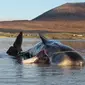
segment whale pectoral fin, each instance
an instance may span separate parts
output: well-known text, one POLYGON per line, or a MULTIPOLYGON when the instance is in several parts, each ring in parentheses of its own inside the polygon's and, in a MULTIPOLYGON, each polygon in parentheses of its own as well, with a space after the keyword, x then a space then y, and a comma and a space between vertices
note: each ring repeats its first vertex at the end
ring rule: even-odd
POLYGON ((62 66, 84 66, 85 64, 85 62, 81 55, 77 52, 75 51, 64 51, 60 52, 56 52, 56 53, 52 58, 51 60, 53 60, 50 62, 55 63, 62 66))
POLYGON ((74 51, 76 50, 68 46, 64 45, 62 45, 61 48, 62 52, 64 52, 68 57, 69 55, 69 58, 73 61, 80 61, 84 62, 84 60, 80 54, 76 51, 74 51))
POLYGON ((7 55, 8 54, 12 56, 16 56, 18 52, 20 52, 22 50, 21 46, 22 44, 23 34, 24 33, 20 32, 15 41, 12 47, 11 45, 7 51, 7 55))
POLYGON ((64 54, 68 55, 69 60, 71 61, 71 65, 77 66, 81 66, 81 67, 85 65, 85 61, 84 60, 80 54, 78 52, 74 51, 75 52, 67 52, 64 54))
POLYGON ((47 39, 41 34, 39 34, 40 38, 41 39, 43 44, 46 45, 47 41, 47 39))
POLYGON ((71 60, 76 61, 80 61, 78 60, 83 61, 84 61, 84 60, 80 54, 78 52, 74 51, 70 52, 72 51, 68 51, 64 53, 69 56, 71 60))

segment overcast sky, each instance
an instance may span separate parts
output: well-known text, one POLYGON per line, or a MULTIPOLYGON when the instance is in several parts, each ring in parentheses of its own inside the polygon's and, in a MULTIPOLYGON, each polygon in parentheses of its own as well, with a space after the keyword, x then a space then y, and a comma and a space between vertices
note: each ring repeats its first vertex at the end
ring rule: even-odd
POLYGON ((0 0, 0 18, 1 22, 3 20, 30 20, 34 18, 47 11, 53 8, 61 5, 68 2, 68 3, 73 2, 85 2, 85 0, 0 0))

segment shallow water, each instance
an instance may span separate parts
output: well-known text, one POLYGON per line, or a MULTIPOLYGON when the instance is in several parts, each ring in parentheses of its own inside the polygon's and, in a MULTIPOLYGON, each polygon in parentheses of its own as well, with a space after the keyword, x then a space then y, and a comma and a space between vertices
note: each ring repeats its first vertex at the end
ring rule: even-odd
MULTIPOLYGON (((14 41, 16 39, 12 38, 2 38, 4 39, 0 39, 0 85, 85 85, 85 67, 81 68, 61 68, 56 66, 56 65, 49 66, 45 66, 29 65, 22 65, 18 63, 13 59, 5 53, 6 51, 14 41)), ((80 53, 84 58, 85 54, 85 41, 83 40, 59 40, 63 43, 71 46, 79 52, 80 52, 80 53)), ((26 50, 31 47, 40 40, 36 39, 24 39, 24 42, 22 47, 25 51, 26 50)))

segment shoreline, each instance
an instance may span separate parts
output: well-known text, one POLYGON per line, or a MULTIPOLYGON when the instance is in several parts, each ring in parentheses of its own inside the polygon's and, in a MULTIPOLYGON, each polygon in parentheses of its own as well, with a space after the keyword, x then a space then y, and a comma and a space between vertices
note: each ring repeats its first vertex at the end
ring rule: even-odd
MULTIPOLYGON (((60 33, 42 33, 45 37, 53 39, 83 39, 84 41, 85 37, 85 33, 72 33, 64 32, 66 33, 62 32, 60 33)), ((0 32, 0 38, 13 38, 17 37, 18 33, 5 33, 7 32, 3 33, 5 32, 0 32)), ((23 37, 26 38, 39 38, 39 34, 37 33, 23 33, 23 37)))
POLYGON ((0 36, 0 38, 7 38, 9 37, 4 36, 0 36))

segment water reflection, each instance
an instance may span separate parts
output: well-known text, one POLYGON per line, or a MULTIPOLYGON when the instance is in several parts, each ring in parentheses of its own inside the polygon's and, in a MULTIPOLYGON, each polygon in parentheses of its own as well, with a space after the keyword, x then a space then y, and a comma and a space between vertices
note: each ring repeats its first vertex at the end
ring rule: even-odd
MULTIPOLYGON (((22 70, 23 69, 23 66, 19 64, 17 66, 15 66, 16 69, 15 69, 15 72, 16 72, 15 78, 16 77, 16 83, 17 85, 21 85, 23 79, 23 70, 22 70)), ((16 65, 16 64, 15 64, 16 65)))

